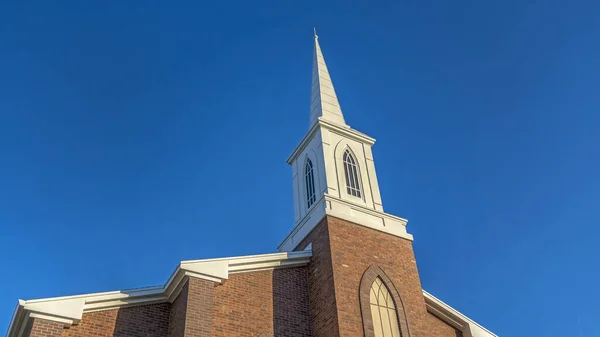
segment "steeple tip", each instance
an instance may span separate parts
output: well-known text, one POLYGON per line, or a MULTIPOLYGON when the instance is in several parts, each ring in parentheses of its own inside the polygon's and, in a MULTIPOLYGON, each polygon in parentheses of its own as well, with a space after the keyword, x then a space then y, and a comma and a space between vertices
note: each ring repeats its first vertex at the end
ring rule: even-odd
POLYGON ((343 114, 329 73, 325 61, 318 39, 316 32, 316 28, 313 27, 314 37, 314 51, 313 60, 312 79, 311 102, 310 126, 314 125, 320 118, 324 119, 339 125, 346 126, 343 114))

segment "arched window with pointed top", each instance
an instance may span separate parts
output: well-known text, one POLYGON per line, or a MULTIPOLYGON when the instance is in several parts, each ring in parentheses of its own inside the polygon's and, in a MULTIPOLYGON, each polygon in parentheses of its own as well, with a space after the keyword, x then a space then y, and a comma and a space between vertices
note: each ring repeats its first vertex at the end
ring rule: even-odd
POLYGON ((404 304, 398 290, 382 268, 378 266, 371 266, 364 273, 359 286, 359 295, 363 327, 364 337, 410 337, 404 304))
POLYGON ((305 166, 305 181, 307 204, 307 208, 310 208, 316 200, 316 195, 314 179, 314 173, 312 161, 308 157, 305 166))
POLYGON ((345 175, 347 192, 348 194, 356 197, 361 198, 362 196, 359 177, 359 171, 356 160, 352 153, 351 153, 349 149, 346 149, 343 156, 344 171, 345 175))
POLYGON ((379 277, 377 277, 371 286, 370 297, 370 304, 375 337, 401 337, 401 334, 398 322, 396 308, 392 297, 388 289, 379 277))

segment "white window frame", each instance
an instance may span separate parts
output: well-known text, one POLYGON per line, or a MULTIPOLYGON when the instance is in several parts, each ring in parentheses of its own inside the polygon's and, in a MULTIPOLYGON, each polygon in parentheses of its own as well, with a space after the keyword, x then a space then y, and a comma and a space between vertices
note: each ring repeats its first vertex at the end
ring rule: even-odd
POLYGON ((305 162, 304 169, 304 183, 307 209, 309 209, 313 206, 316 201, 316 191, 314 175, 315 171, 314 166, 311 160, 307 157, 305 162))
POLYGON ((351 148, 346 148, 342 156, 342 161, 344 176, 345 184, 345 188, 346 194, 352 197, 357 198, 362 200, 364 196, 364 191, 362 187, 360 171, 360 167, 358 163, 357 158, 350 149, 351 148))

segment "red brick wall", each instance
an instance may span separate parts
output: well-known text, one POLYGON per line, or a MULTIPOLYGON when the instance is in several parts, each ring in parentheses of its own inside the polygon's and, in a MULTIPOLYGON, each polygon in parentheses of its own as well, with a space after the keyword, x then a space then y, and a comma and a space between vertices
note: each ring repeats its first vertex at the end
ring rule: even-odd
POLYGON ((446 323, 442 320, 436 316, 428 312, 426 319, 428 331, 430 337, 463 337, 462 332, 458 330, 452 326, 446 323))
POLYGON ((210 337, 211 335, 213 308, 213 299, 216 283, 211 281, 201 279, 189 278, 188 283, 187 302, 185 328, 185 337, 210 337))
POLYGON ((412 337, 428 336, 425 324, 425 318, 427 313, 411 241, 400 238, 346 221, 328 216, 329 231, 338 313, 338 320, 340 327, 340 336, 352 337, 362 335, 362 320, 357 290, 362 276, 369 266, 376 265, 382 268, 392 281, 399 292, 404 303, 410 333, 412 337))
POLYGON ((279 269, 272 271, 273 277, 273 326, 274 336, 299 337, 311 337, 310 325, 307 268, 289 268, 279 269))
POLYGON ((430 337, 431 331, 440 332, 439 324, 434 326, 427 313, 411 241, 400 238, 340 219, 327 216, 299 246, 300 249, 312 242, 313 246, 313 259, 309 265, 309 293, 313 333, 315 337, 328 336, 337 336, 350 337, 363 336, 362 318, 359 300, 359 288, 362 275, 372 265, 379 266, 391 280, 401 296, 406 312, 409 333, 411 337, 430 337))
POLYGON ((188 279, 172 305, 168 303, 148 305, 85 313, 80 323, 64 329, 62 324, 43 320, 32 321, 30 325, 31 337, 202 337, 253 337, 261 334, 291 337, 310 337, 307 273, 307 267, 296 267, 247 273, 233 274, 222 286, 210 281, 192 278, 188 279))
POLYGON ((313 337, 332 337, 339 336, 339 332, 335 290, 328 229, 327 218, 324 218, 306 238, 299 245, 297 250, 303 250, 307 245, 312 243, 312 247, 313 255, 308 266, 308 278, 309 300, 311 327, 313 337))
POLYGON ((275 330, 275 336, 298 337, 310 337, 306 275, 306 268, 302 267, 234 274, 223 284, 215 288, 212 334, 213 337, 237 337, 258 336, 262 334, 272 334, 275 330))
MULTIPOLYGON (((29 337, 60 337, 64 327, 64 324, 62 323, 46 320, 38 318, 33 318, 28 324, 26 328, 29 332, 29 337)), ((26 336, 28 335, 26 330, 25 335, 26 336)))
POLYGON ((151 337, 164 337, 168 335, 169 317, 171 304, 167 303, 161 304, 155 304, 86 313, 85 312, 80 323, 67 328, 62 331, 62 337, 151 337))
POLYGON ((184 337, 185 331, 185 321, 187 310, 188 288, 188 284, 187 282, 182 288, 179 294, 173 302, 171 306, 169 321, 168 333, 168 337, 184 337))
POLYGON ((264 332, 272 331, 273 327, 272 310, 272 271, 261 271, 263 272, 245 273, 230 275, 229 279, 222 285, 218 286, 215 290, 212 337, 229 337, 256 336, 264 332))

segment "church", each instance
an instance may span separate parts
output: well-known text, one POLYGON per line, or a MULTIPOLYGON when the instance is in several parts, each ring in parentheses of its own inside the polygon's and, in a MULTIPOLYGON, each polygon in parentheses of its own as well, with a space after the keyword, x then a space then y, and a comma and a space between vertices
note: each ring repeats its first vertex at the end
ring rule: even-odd
POLYGON ((278 253, 199 260, 181 261, 163 286, 31 300, 19 300, 7 333, 8 337, 347 337, 489 337, 496 335, 422 289, 412 245, 413 236, 407 232, 407 220, 384 211, 372 151, 375 139, 350 127, 344 117, 316 35, 315 33, 309 130, 286 161, 292 167, 294 226, 278 247, 278 253))

